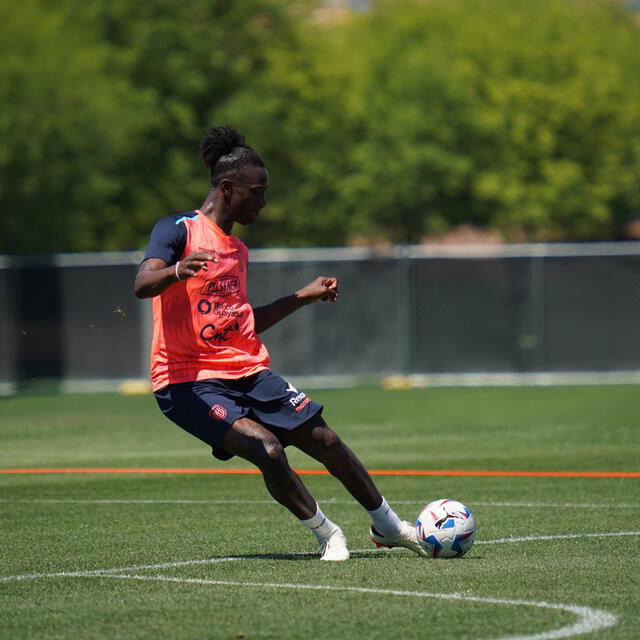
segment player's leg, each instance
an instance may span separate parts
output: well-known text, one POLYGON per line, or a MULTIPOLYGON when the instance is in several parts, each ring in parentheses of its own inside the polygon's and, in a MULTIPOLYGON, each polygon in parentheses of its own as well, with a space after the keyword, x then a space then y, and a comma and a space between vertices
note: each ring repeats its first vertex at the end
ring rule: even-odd
POLYGON ((186 431, 211 446, 213 455, 220 460, 227 460, 237 455, 255 464, 261 471, 268 490, 275 500, 287 507, 301 522, 311 530, 320 544, 321 557, 325 560, 346 560, 349 556, 345 540, 340 528, 326 518, 295 472, 290 468, 282 444, 276 436, 257 422, 247 417, 247 409, 237 402, 239 395, 233 381, 210 380, 194 383, 173 384, 155 393, 160 408, 169 419, 186 431))
POLYGON ((283 446, 275 435, 258 423, 248 418, 242 418, 235 421, 224 437, 223 444, 226 451, 249 461, 259 468, 269 492, 275 500, 287 508, 299 519, 303 520, 312 517, 316 510, 316 503, 296 473, 290 467, 283 446))
POLYGON ((381 494, 364 465, 355 454, 326 423, 319 413, 298 428, 283 433, 276 431, 282 440, 297 447, 324 465, 330 473, 339 479, 352 496, 367 510, 372 522, 370 533, 372 540, 379 546, 393 547, 398 546, 406 547, 419 555, 426 555, 418 543, 415 527, 400 519, 381 494))
POLYGON ((383 498, 364 465, 355 454, 326 423, 321 415, 317 414, 302 425, 292 430, 274 430, 281 440, 298 448, 314 459, 322 463, 332 475, 339 479, 352 496, 368 511, 376 509, 382 504, 383 498))
POLYGON ((315 536, 318 542, 321 559, 331 561, 341 561, 349 558, 346 540, 340 528, 326 517, 299 477, 290 467, 282 444, 272 432, 250 418, 240 418, 234 422, 224 437, 223 444, 226 451, 250 461, 260 469, 267 489, 274 499, 292 512, 315 536))

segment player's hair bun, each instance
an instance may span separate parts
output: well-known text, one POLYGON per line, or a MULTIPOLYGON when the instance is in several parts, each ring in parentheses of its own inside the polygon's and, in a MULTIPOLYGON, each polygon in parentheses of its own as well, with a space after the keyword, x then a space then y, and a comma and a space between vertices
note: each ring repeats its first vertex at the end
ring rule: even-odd
POLYGON ((252 166, 265 167, 264 163, 258 155, 246 142, 244 136, 229 124, 222 126, 212 127, 207 130, 200 144, 200 155, 205 166, 209 168, 211 176, 211 182, 214 187, 218 185, 221 179, 232 177, 236 180, 240 179, 240 173, 244 168, 252 166))
POLYGON ((213 171, 215 166, 219 159, 231 153, 234 148, 247 146, 244 136, 229 124, 222 126, 210 127, 205 133, 200 145, 200 156, 205 166, 213 171))

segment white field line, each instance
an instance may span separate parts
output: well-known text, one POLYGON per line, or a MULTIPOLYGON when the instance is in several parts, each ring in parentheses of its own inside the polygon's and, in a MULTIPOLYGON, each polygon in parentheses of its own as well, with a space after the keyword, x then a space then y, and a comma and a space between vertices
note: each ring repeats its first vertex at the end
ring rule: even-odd
MULTIPOLYGON (((133 571, 173 568, 188 566, 224 563, 245 560, 268 558, 283 558, 303 556, 317 556, 316 552, 292 552, 284 554, 259 554, 244 556, 231 556, 219 558, 200 559, 123 567, 91 570, 65 571, 46 573, 35 573, 7 576, 0 576, 0 583, 6 582, 56 577, 83 577, 98 576, 106 574, 118 574, 133 571)), ((529 542, 534 542, 540 540, 617 537, 622 536, 640 536, 640 531, 621 531, 614 532, 566 534, 520 537, 476 541, 475 544, 495 544, 529 542)), ((354 553, 366 554, 371 553, 387 553, 404 552, 402 549, 368 548, 362 549, 350 550, 354 553)))
MULTIPOLYGON (((525 606, 565 611, 578 617, 574 623, 553 630, 537 633, 503 638, 499 640, 553 640, 598 631, 615 625, 618 621, 616 616, 605 611, 580 606, 544 602, 488 598, 467 595, 418 592, 345 586, 327 586, 319 585, 263 583, 209 580, 203 579, 162 576, 137 575, 125 572, 232 562, 251 558, 239 556, 170 562, 128 567, 82 571, 73 571, 0 577, 0 582, 51 577, 84 577, 120 579, 206 585, 307 590, 321 590, 383 595, 452 600, 511 606, 525 606)), ((594 534, 566 534, 554 536, 532 536, 521 538, 508 538, 481 542, 485 544, 571 538, 622 536, 627 535, 640 535, 640 532, 618 532, 594 534)), ((311 556, 316 554, 305 552, 297 552, 286 556, 311 556)), ((382 552, 387 550, 363 549, 359 553, 382 552)))
POLYGON ((621 531, 617 532, 597 533, 562 534, 519 537, 513 537, 489 540, 476 540, 474 544, 490 544, 513 543, 536 541, 561 540, 591 538, 613 537, 628 536, 640 536, 640 531, 621 531))
MULTIPOLYGON (((274 501, 270 499, 249 500, 241 499, 72 499, 39 499, 0 499, 0 504, 136 504, 174 504, 197 505, 253 505, 257 504, 276 505, 274 501)), ((570 508, 603 509, 619 508, 640 509, 640 503, 571 503, 549 502, 512 502, 492 501, 470 502, 471 506, 541 508, 570 508)), ((318 500, 320 504, 354 504, 353 500, 328 498, 330 499, 318 500)), ((393 504, 416 505, 423 505, 423 501, 411 500, 393 500, 393 504)))
POLYGON ((140 565, 118 568, 89 570, 73 571, 64 571, 49 573, 35 573, 0 577, 0 582, 5 582, 55 577, 83 577, 98 576, 102 574, 153 569, 174 568, 178 567, 231 562, 248 558, 230 556, 228 557, 203 559, 172 562, 159 563, 147 565, 140 565))
POLYGON ((96 577, 187 584, 262 588, 322 591, 335 591, 379 595, 463 601, 496 605, 524 606, 564 611, 579 617, 577 621, 569 625, 545 632, 501 638, 500 640, 552 640, 590 633, 613 626, 618 622, 617 616, 602 610, 579 606, 544 602, 479 597, 453 593, 449 594, 407 591, 349 586, 312 585, 304 584, 243 582, 171 577, 159 575, 153 576, 114 573, 116 574, 101 574, 96 577))
MULTIPOLYGON (((55 577, 101 577, 106 578, 169 582, 189 584, 288 589, 323 590, 447 600, 457 600, 490 604, 534 607, 566 611, 577 616, 578 620, 572 624, 554 630, 533 634, 507 637, 500 640, 553 640, 592 632, 610 627, 617 623, 617 617, 607 612, 587 607, 543 602, 510 600, 451 594, 443 594, 354 587, 221 581, 163 576, 136 575, 124 572, 232 562, 249 559, 239 556, 171 562, 118 568, 83 571, 67 571, 48 573, 38 573, 0 577, 0 582, 55 577)), ((218 500, 110 499, 98 500, 76 499, 36 499, 14 500, 0 499, 0 503, 85 504, 275 504, 270 500, 218 500)), ((633 536, 640 536, 640 531, 620 531, 615 532, 547 535, 505 538, 490 540, 479 540, 475 544, 497 544, 570 539, 633 536)), ((611 504, 563 503, 481 502, 473 504, 480 506, 524 507, 533 508, 611 508, 611 504)), ((616 508, 636 508, 640 505, 630 504, 616 504, 616 508)), ((351 504, 351 501, 332 499, 323 502, 351 504)), ((358 553, 384 552, 388 550, 362 549, 358 553)), ((299 552, 286 556, 314 555, 314 553, 299 552)), ((394 501, 403 504, 419 504, 415 501, 394 501)))
POLYGON ((570 508, 601 509, 621 508, 640 509, 640 503, 610 503, 606 504, 592 503, 552 503, 538 502, 534 503, 530 502, 473 502, 473 506, 508 507, 541 508, 570 508))

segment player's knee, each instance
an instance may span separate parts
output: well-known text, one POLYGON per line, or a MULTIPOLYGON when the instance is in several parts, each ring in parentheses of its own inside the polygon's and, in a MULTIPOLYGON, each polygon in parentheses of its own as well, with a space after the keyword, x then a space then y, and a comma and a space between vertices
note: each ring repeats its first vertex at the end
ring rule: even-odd
POLYGON ((284 449, 278 438, 271 433, 250 423, 249 425, 242 425, 230 430, 225 438, 225 447, 228 451, 249 461, 261 469, 282 464, 285 459, 284 449))
POLYGON ((247 456, 256 466, 264 472, 271 471, 276 471, 280 468, 286 465, 286 458, 284 448, 277 438, 274 437, 270 438, 263 438, 253 443, 250 456, 247 456))
POLYGON ((275 438, 262 442, 262 453, 261 457, 263 462, 270 465, 279 464, 284 460, 284 448, 280 442, 275 438))
POLYGON ((322 446, 329 451, 338 451, 343 448, 343 444, 338 434, 328 428, 322 429, 321 440, 322 446))
POLYGON ((318 456, 322 459, 338 459, 346 455, 346 448, 339 436, 334 431, 329 428, 325 428, 314 433, 314 448, 318 456))

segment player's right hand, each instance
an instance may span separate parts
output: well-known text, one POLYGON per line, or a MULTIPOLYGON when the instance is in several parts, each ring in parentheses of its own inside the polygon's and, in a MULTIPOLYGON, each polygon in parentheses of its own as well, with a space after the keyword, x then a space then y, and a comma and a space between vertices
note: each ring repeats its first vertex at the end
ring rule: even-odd
POLYGON ((202 270, 207 270, 207 266, 209 262, 215 262, 219 261, 216 257, 204 252, 193 252, 178 262, 176 268, 176 274, 181 281, 196 275, 202 270))

